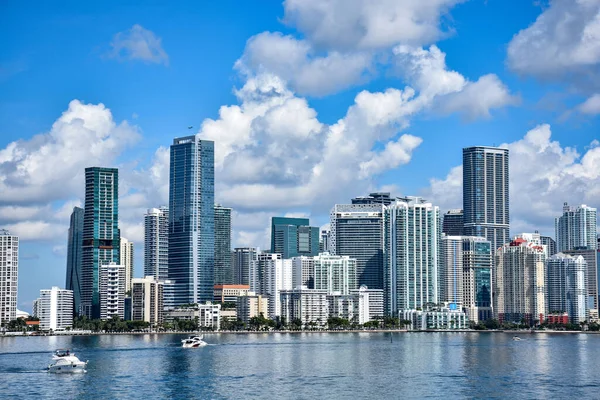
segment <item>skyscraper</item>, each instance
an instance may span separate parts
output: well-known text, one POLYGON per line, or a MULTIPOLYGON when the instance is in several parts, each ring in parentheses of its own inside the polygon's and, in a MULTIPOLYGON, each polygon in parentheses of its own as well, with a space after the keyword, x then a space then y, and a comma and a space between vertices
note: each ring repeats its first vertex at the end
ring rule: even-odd
MULTIPOLYGON (((557 246, 556 241, 552 238, 553 237, 540 235, 540 240, 541 244, 545 245, 547 250, 548 256, 549 257, 553 256, 553 255, 557 254, 557 246)), ((535 233, 540 233, 537 231, 535 231, 535 233)))
POLYGON ((258 248, 235 248, 234 251, 233 256, 234 284, 246 285, 250 285, 250 272, 254 265, 254 264, 258 262, 258 248))
POLYGON ((509 230, 509 150, 492 147, 470 147, 463 149, 463 203, 465 236, 479 236, 484 237, 491 242, 493 251, 510 241, 509 230))
POLYGON ((233 279, 232 259, 231 250, 231 208, 227 208, 217 204, 214 207, 215 241, 214 260, 214 284, 233 284, 233 279))
POLYGON ((282 254, 283 258, 287 259, 298 256, 316 256, 319 252, 319 228, 309 226, 309 219, 304 218, 273 217, 271 225, 271 253, 282 254))
POLYGON ((164 281, 168 279, 168 255, 169 215, 169 211, 167 207, 161 207, 159 208, 153 208, 148 210, 144 217, 144 225, 145 229, 144 234, 144 276, 153 276, 158 280, 164 281))
POLYGON ((455 210, 450 210, 445 214, 443 216, 442 229, 442 233, 443 233, 449 236, 464 236, 464 217, 463 210, 453 209, 455 210))
POLYGON ((383 223, 383 213, 385 208, 384 204, 336 204, 332 210, 330 216, 330 242, 329 247, 330 253, 337 255, 348 256, 357 260, 357 272, 358 286, 364 285, 371 289, 384 289, 383 270, 383 248, 384 244, 383 223))
POLYGON ((175 139, 170 149, 169 229, 169 280, 174 281, 174 305, 211 301, 213 297, 215 236, 214 211, 214 141, 200 140, 196 135, 175 139))
POLYGON ((121 237, 120 248, 120 264, 124 266, 125 270, 125 292, 131 292, 132 288, 132 281, 134 274, 134 243, 123 237, 121 237))
POLYGON ((90 318, 100 318, 100 266, 112 262, 118 264, 120 260, 120 241, 118 223, 118 170, 113 168, 90 167, 85 169, 85 177, 86 181, 82 249, 82 263, 81 308, 80 313, 90 318))
POLYGON ((343 295, 349 295, 352 290, 358 289, 356 275, 356 260, 346 256, 336 256, 325 253, 317 256, 313 257, 314 267, 314 289, 325 290, 329 294, 335 293, 343 295))
POLYGON ((282 259, 281 254, 265 253, 261 253, 258 258, 257 270, 250 274, 255 278, 251 280, 251 290, 257 293, 267 296, 269 300, 269 318, 273 319, 281 314, 281 305, 280 292, 283 290, 292 290, 292 260, 288 259, 282 259))
POLYGON ((586 283, 588 296, 587 297, 587 309, 598 309, 599 305, 599 280, 598 271, 600 255, 597 250, 591 249, 578 249, 576 250, 563 251, 564 254, 575 257, 582 256, 586 263, 586 283))
POLYGON ((2 278, 2 284, 0 284, 0 326, 12 320, 16 319, 17 299, 18 282, 19 252, 19 237, 12 235, 6 230, 0 228, 0 275, 2 278))
POLYGON ((397 201, 385 209, 385 283, 386 309, 390 315, 397 315, 397 311, 423 308, 429 303, 438 303, 439 297, 439 275, 441 267, 441 232, 439 208, 418 197, 408 197, 397 201))
POLYGON ((547 310, 549 313, 568 312, 570 322, 577 324, 586 320, 588 297, 586 270, 587 264, 584 258, 580 255, 575 257, 559 253, 546 260, 546 279, 547 301, 547 310))
POLYGON ((555 219, 555 225, 557 248, 559 252, 569 251, 570 250, 597 249, 597 209, 583 205, 572 207, 565 203, 563 204, 563 215, 555 219))
POLYGON ((72 313, 79 313, 81 302, 82 266, 82 245, 83 231, 84 209, 79 207, 74 207, 70 219, 70 224, 68 232, 67 262, 66 275, 66 281, 65 288, 73 292, 73 308, 72 313))

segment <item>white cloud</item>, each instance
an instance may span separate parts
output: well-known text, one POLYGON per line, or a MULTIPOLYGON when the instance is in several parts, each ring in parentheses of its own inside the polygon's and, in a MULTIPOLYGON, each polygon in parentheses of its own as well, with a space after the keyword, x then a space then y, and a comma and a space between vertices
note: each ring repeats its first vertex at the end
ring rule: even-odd
POLYGON ((600 114, 600 94, 595 94, 590 97, 584 102, 577 107, 577 109, 580 113, 590 115, 595 115, 600 114))
POLYGON ((366 177, 374 175, 390 169, 396 168, 401 164, 405 164, 409 162, 412 156, 412 151, 418 147, 422 142, 421 138, 410 135, 403 135, 396 141, 392 141, 388 142, 383 150, 379 152, 372 152, 372 158, 361 163, 359 177, 366 177))
POLYGON ((161 39, 155 35, 152 31, 148 30, 137 24, 135 24, 128 30, 115 34, 111 43, 110 42, 111 49, 107 56, 123 60, 141 60, 147 62, 168 65, 169 59, 167 54, 162 47, 161 39))

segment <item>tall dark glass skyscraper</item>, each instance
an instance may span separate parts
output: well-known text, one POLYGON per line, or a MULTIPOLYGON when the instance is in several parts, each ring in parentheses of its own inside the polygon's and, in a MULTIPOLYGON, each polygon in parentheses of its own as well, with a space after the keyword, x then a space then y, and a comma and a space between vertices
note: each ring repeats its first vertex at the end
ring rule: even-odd
POLYGON ((174 305, 212 301, 213 295, 215 238, 214 199, 214 142, 202 140, 195 136, 190 136, 175 139, 170 149, 169 229, 169 280, 174 281, 173 296, 174 305))
POLYGON ((450 210, 445 214, 443 216, 442 233, 451 236, 462 236, 464 232, 464 217, 463 210, 458 210, 450 210))
POLYGON ((281 254, 284 259, 287 259, 298 256, 316 256, 319 252, 319 239, 320 231, 318 227, 313 227, 309 226, 309 219, 303 218, 273 217, 271 225, 271 253, 281 254))
POLYGON ((82 247, 84 215, 84 209, 79 207, 74 207, 70 219, 70 226, 68 232, 67 263, 65 289, 73 291, 73 304, 75 313, 79 313, 81 302, 82 266, 82 247))
POLYGON ((101 265, 106 265, 112 262, 119 264, 120 260, 120 238, 118 226, 118 169, 111 168, 91 167, 85 170, 86 185, 82 245, 82 259, 81 314, 93 318, 100 318, 100 284, 99 273, 101 265))
POLYGON ((224 207, 220 205, 214 205, 215 241, 214 281, 215 284, 234 284, 232 263, 231 240, 231 215, 232 209, 224 207))
POLYGON ((492 254, 499 247, 510 241, 509 228, 509 149, 490 147, 470 147, 463 149, 463 202, 465 235, 485 237, 492 244, 492 254))

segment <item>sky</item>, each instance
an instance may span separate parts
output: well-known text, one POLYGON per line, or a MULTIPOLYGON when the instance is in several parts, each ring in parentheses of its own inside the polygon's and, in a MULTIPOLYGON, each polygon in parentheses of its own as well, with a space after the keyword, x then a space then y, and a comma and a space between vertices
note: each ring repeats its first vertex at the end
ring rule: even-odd
POLYGON ((462 148, 475 145, 502 146, 510 149, 511 234, 535 231, 554 236, 554 217, 560 215, 563 202, 600 207, 600 136, 597 126, 600 101, 600 0, 547 1, 519 0, 296 0, 257 2, 225 0, 217 2, 157 2, 107 1, 44 3, 3 2, 0 6, 0 35, 6 39, 0 47, 0 225, 21 238, 18 307, 28 312, 40 289, 65 285, 67 231, 72 207, 83 205, 84 169, 90 165, 120 168, 120 225, 123 236, 135 242, 135 277, 143 274, 143 216, 147 208, 168 204, 169 147, 173 138, 193 134, 215 142, 215 201, 233 209, 232 245, 268 248, 269 221, 272 216, 307 216, 315 226, 326 226, 332 206, 373 191, 388 191, 395 195, 420 195, 439 206, 442 212, 462 206, 462 148))

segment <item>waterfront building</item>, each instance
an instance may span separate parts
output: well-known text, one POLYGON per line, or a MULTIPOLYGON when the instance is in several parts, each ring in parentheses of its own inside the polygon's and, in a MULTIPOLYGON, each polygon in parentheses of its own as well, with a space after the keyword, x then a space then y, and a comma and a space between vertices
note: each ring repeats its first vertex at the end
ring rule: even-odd
POLYGON ((364 297, 368 299, 368 301, 364 303, 368 306, 368 321, 369 321, 385 317, 384 316, 384 291, 381 289, 370 289, 363 285, 358 289, 350 290, 350 294, 355 295, 359 295, 364 297))
POLYGON ((547 293, 546 300, 548 313, 554 313, 565 312, 569 315, 569 320, 576 324, 587 320, 587 305, 588 301, 587 278, 587 264, 584 258, 580 255, 575 257, 559 253, 546 260, 546 289, 547 293))
POLYGON ((84 209, 79 207, 74 207, 70 219, 70 223, 68 233, 67 258, 66 277, 65 289, 73 291, 73 308, 72 313, 75 314, 79 313, 81 303, 82 267, 82 249, 84 209))
POLYGON ((334 255, 347 256, 357 260, 357 275, 358 285, 364 285, 373 289, 384 289, 383 273, 384 257, 384 238, 383 215, 385 206, 381 204, 336 204, 330 213, 330 253, 334 255))
POLYGON ((221 284, 218 284, 214 286, 213 294, 214 292, 214 302, 218 302, 223 303, 227 302, 230 303, 237 303, 239 296, 247 296, 251 286, 247 285, 221 284))
POLYGON ((546 251, 545 246, 529 242, 522 238, 516 238, 512 241, 504 245, 496 251, 495 260, 495 269, 493 274, 494 310, 494 316, 502 322, 509 322, 520 323, 524 320, 531 324, 537 321, 543 322, 546 312, 545 291, 545 271, 546 251))
POLYGON ((584 204, 573 208, 564 202, 563 209, 563 214, 555 219, 555 229, 557 246, 557 250, 560 252, 575 250, 591 249, 596 250, 598 245, 597 238, 597 208, 588 207, 584 204))
MULTIPOLYGON (((540 235, 540 240, 541 244, 546 246, 547 252, 547 257, 550 257, 558 253, 556 241, 551 237, 549 236, 540 235)), ((534 232, 538 234, 538 231, 534 232)))
POLYGON ((298 256, 316 256, 319 252, 319 228, 309 226, 309 219, 305 218, 273 217, 271 223, 271 246, 270 253, 282 254, 283 258, 287 259, 298 256))
POLYGON ((395 201, 395 198, 391 197, 389 192, 375 192, 370 194, 367 196, 361 196, 351 199, 351 203, 356 205, 361 204, 379 204, 387 206, 391 204, 395 201))
POLYGON ((125 289, 126 293, 130 293, 132 289, 132 279, 134 275, 134 243, 123 237, 120 237, 120 265, 123 265, 125 269, 125 289))
POLYGON ((311 325, 321 327, 326 325, 328 317, 330 316, 328 296, 326 290, 312 289, 304 287, 299 288, 291 289, 281 291, 281 318, 291 324, 295 320, 301 320, 303 328, 310 324, 311 325))
POLYGON ((357 281, 357 264, 356 260, 347 256, 338 256, 327 253, 323 253, 313 257, 314 283, 314 288, 327 291, 328 293, 337 292, 343 295, 348 295, 350 291, 358 288, 357 281))
POLYGON ((399 312, 399 318, 402 320, 406 320, 411 322, 409 329, 420 331, 427 330, 457 330, 468 329, 470 325, 468 317, 465 313, 459 310, 451 309, 445 306, 444 307, 425 310, 404 310, 399 312))
POLYGON ((464 236, 464 215, 463 210, 457 209, 452 209, 443 215, 442 228, 442 233, 451 236, 464 236))
POLYGON ((100 265, 111 263, 120 264, 120 235, 118 225, 119 216, 118 211, 118 170, 113 168, 89 167, 85 169, 85 178, 86 182, 82 246, 82 260, 81 307, 79 313, 93 319, 101 318, 100 301, 100 265))
POLYGON ((135 278, 132 280, 131 309, 131 319, 134 321, 144 321, 149 323, 153 326, 163 323, 164 299, 164 286, 163 282, 156 279, 152 276, 147 276, 144 278, 135 278))
POLYGON ((6 229, 0 229, 0 278, 2 282, 0 285, 0 326, 16 319, 18 282, 19 254, 19 237, 11 234, 6 229))
POLYGON ((133 300, 131 296, 126 296, 124 299, 124 318, 122 318, 126 321, 131 321, 133 317, 132 315, 133 313, 133 300))
POLYGON ((250 286, 252 291, 265 296, 269 298, 269 309, 268 318, 274 319, 281 314, 281 301, 280 294, 282 290, 287 290, 292 289, 292 260, 282 258, 281 254, 265 253, 260 253, 258 260, 258 268, 256 272, 252 274, 251 284, 250 286))
POLYGON ((153 208, 148 209, 144 217, 144 276, 153 276, 158 280, 164 281, 168 279, 168 264, 169 212, 168 207, 153 208))
POLYGON ((461 236, 444 236, 442 238, 442 267, 440 273, 440 301, 448 303, 450 309, 456 309, 461 310, 467 314, 470 321, 477 323, 481 320, 492 318, 492 260, 491 243, 483 237, 461 236))
POLYGON ((255 269, 258 262, 258 254, 259 252, 257 248, 249 247, 243 248, 235 248, 233 254, 233 266, 234 284, 246 285, 250 285, 250 270, 255 269))
POLYGON ((260 295, 257 295, 252 292, 248 292, 248 294, 244 296, 239 297, 236 305, 237 317, 247 325, 249 324, 251 318, 257 317, 262 314, 265 318, 268 314, 268 298, 260 295))
POLYGON ((600 253, 594 249, 579 249, 564 251, 562 253, 575 257, 582 256, 586 262, 586 276, 588 297, 587 306, 588 309, 599 309, 599 304, 598 300, 599 296, 599 284, 598 269, 600 265, 599 260, 600 253))
POLYGON ((169 220, 169 258, 168 276, 174 283, 174 305, 203 302, 213 300, 214 275, 215 227, 214 220, 214 142, 200 139, 196 135, 174 139, 170 152, 169 220))
POLYGON ((439 297, 439 273, 441 269, 441 233, 439 208, 418 197, 409 197, 398 200, 385 209, 386 252, 385 265, 385 279, 386 311, 393 316, 400 310, 423 308, 429 303, 437 304, 439 297))
POLYGON ((345 319, 354 324, 363 324, 369 321, 369 313, 368 296, 357 294, 348 294, 344 295, 339 293, 334 293, 327 296, 329 303, 329 310, 330 316, 333 316, 345 319))
POLYGON ((221 314, 221 304, 214 304, 210 301, 202 304, 194 304, 190 306, 176 308, 164 311, 164 321, 168 323, 173 323, 175 319, 182 320, 195 320, 197 317, 198 323, 198 329, 205 330, 211 330, 216 331, 220 330, 221 314))
POLYGON ((491 243, 493 252, 510 241, 509 230, 509 150, 500 148, 476 146, 463 149, 463 199, 464 221, 464 235, 485 237, 491 243))
POLYGON ((319 252, 330 252, 329 245, 330 240, 329 237, 329 231, 327 230, 323 230, 321 231, 319 252))
POLYGON ((292 287, 294 288, 302 286, 305 286, 310 289, 314 289, 315 271, 314 267, 315 263, 315 257, 300 256, 292 258, 292 287))
POLYGON ((124 300, 126 296, 125 285, 126 279, 125 266, 114 263, 100 265, 99 276, 99 295, 100 319, 107 320, 115 316, 124 319, 124 300))
POLYGON ((214 284, 233 284, 234 280, 232 264, 231 245, 231 217, 232 209, 216 204, 214 207, 215 251, 214 249, 214 284))
POLYGON ((73 324, 73 291, 53 287, 48 290, 40 290, 40 297, 37 301, 35 309, 35 317, 39 318, 40 322, 40 329, 43 331, 51 331, 70 329, 73 324))
POLYGON ((547 315, 546 323, 551 324, 560 324, 565 325, 569 323, 569 317, 568 313, 564 312, 558 312, 554 313, 550 312, 547 315))

